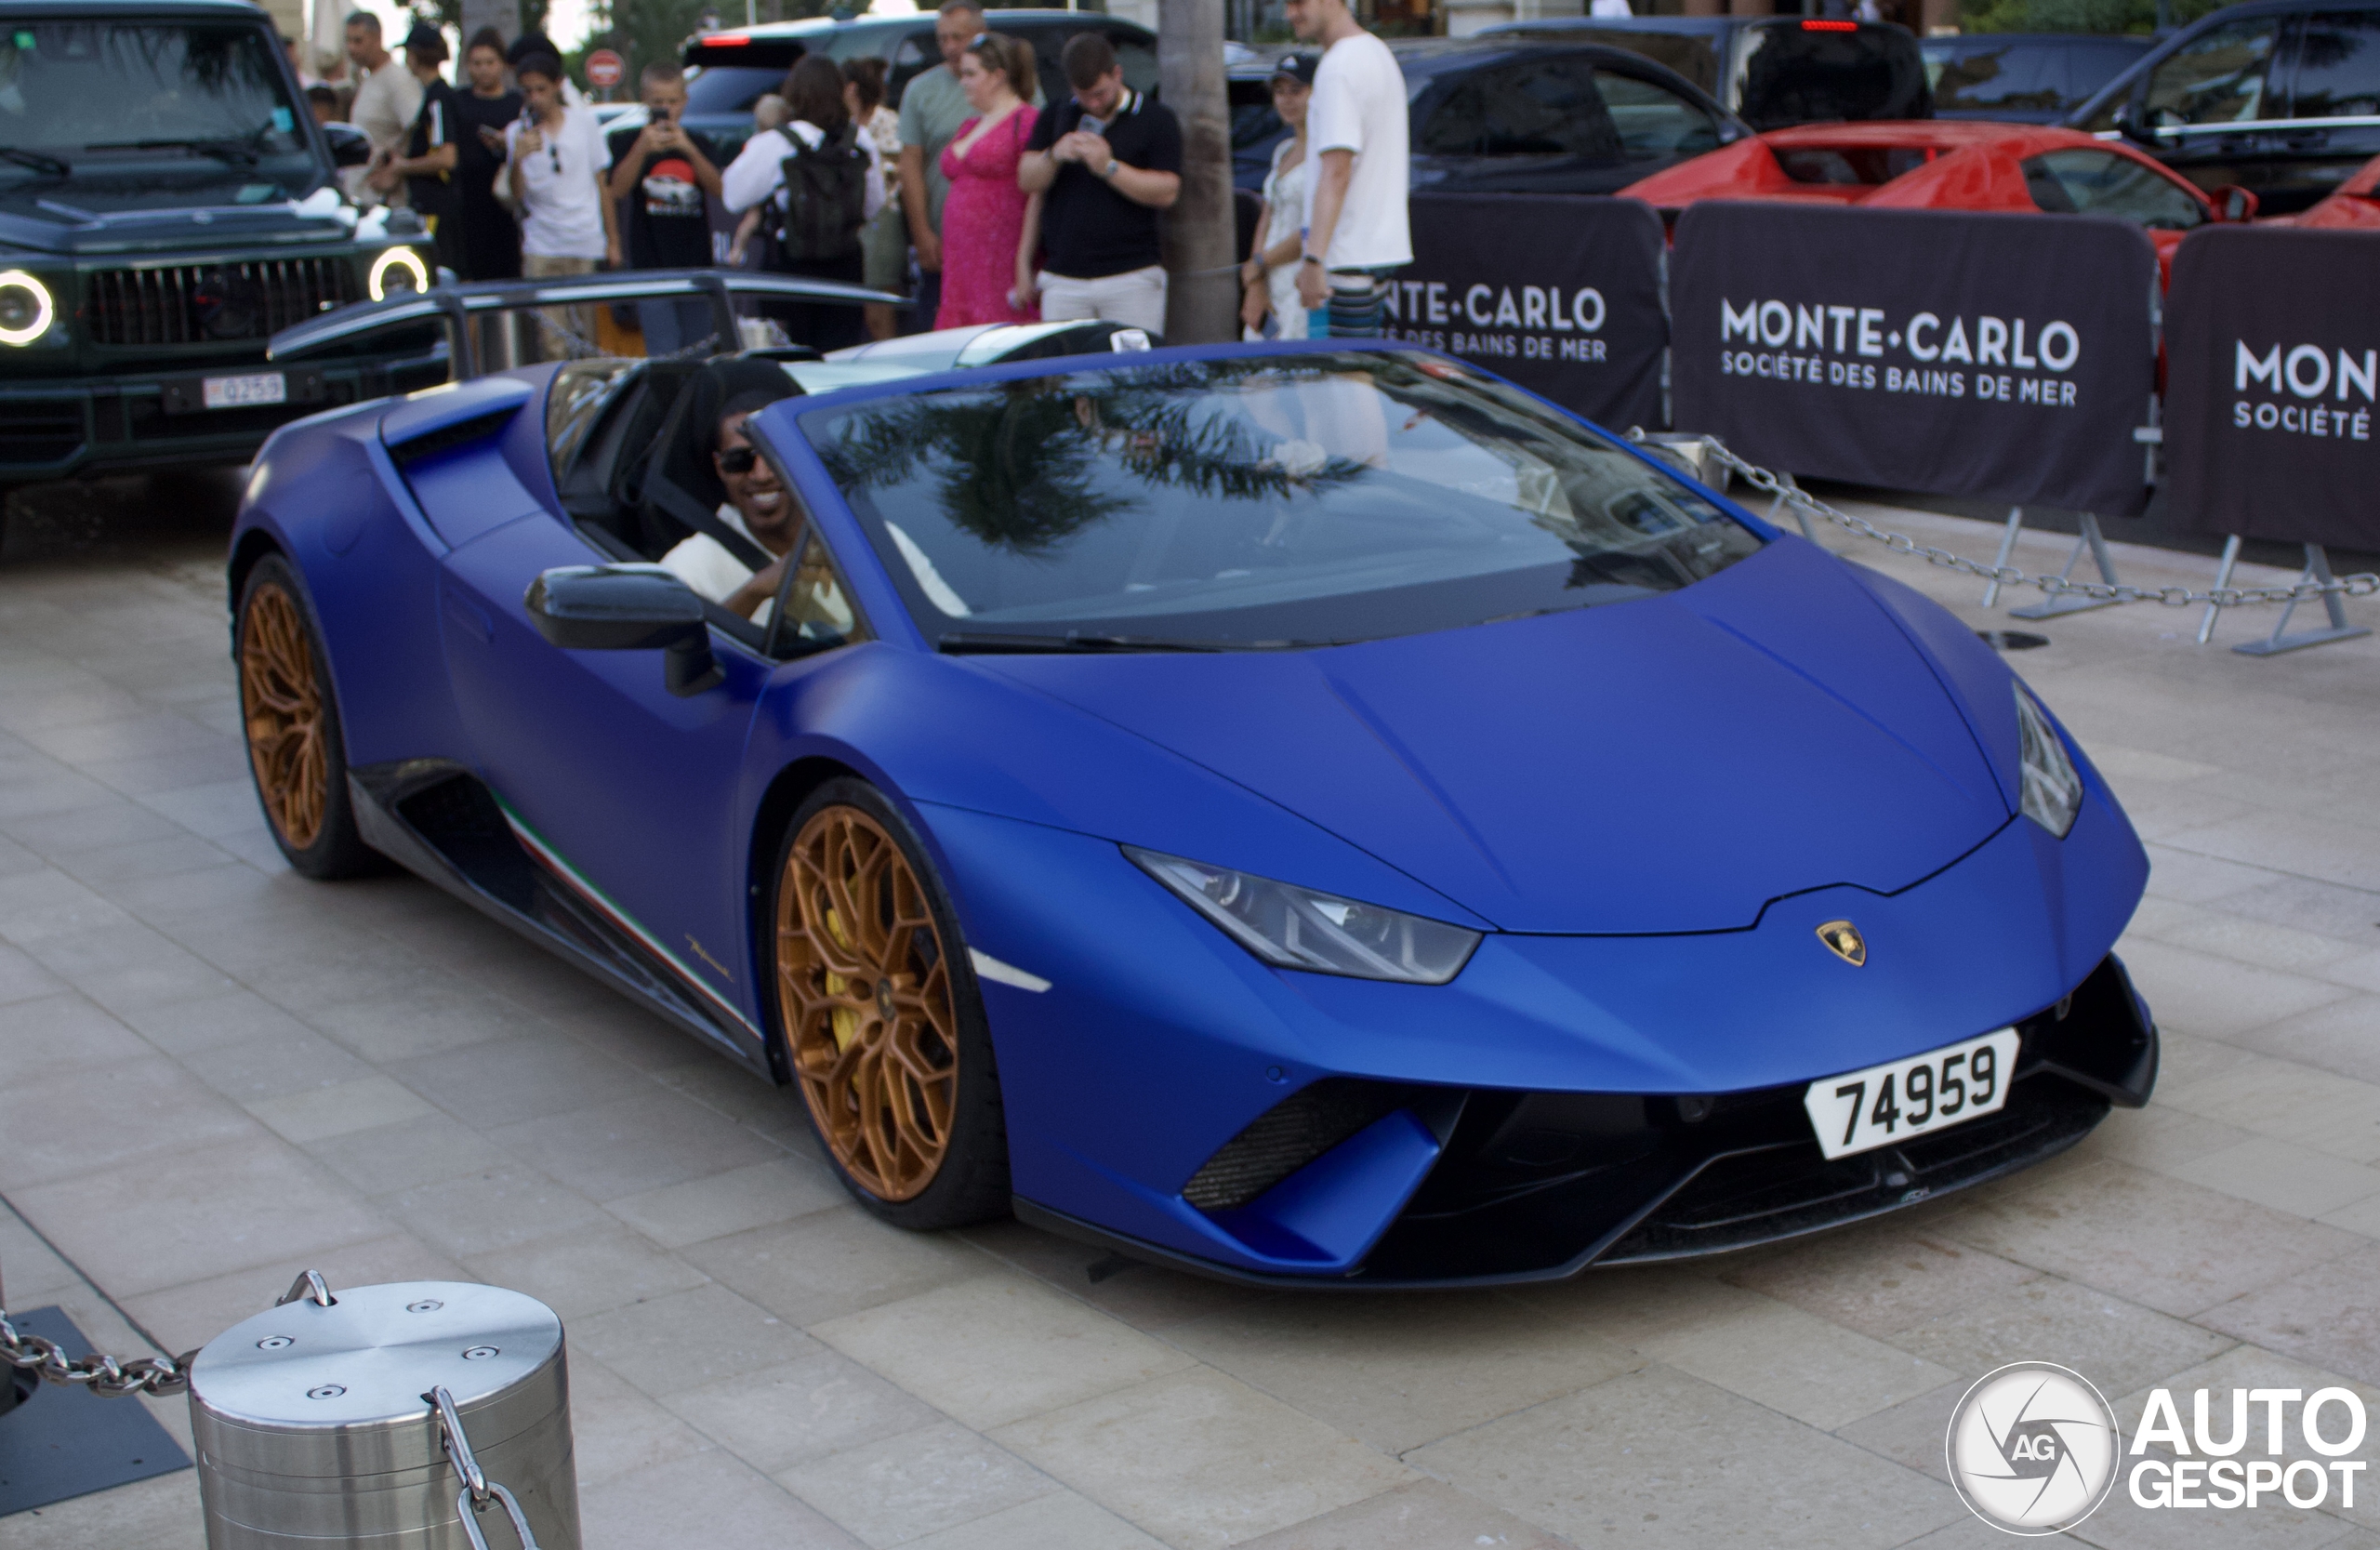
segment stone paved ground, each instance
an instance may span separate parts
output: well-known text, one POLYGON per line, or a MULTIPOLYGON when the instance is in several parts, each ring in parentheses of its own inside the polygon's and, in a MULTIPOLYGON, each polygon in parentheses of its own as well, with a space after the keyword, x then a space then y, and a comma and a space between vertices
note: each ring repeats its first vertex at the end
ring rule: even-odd
MULTIPOLYGON (((2380 1384, 2380 642, 2258 662, 2190 641, 2197 616, 2138 607, 2058 621, 2020 666, 2107 770, 2151 846, 2156 869, 2124 951, 2166 1029, 2166 1072, 2150 1109, 2114 1115, 2084 1146, 2016 1180, 1783 1250, 1510 1293, 1346 1300, 1258 1295, 1140 1267, 1091 1284, 1087 1252, 1016 1225, 930 1239, 881 1227, 842 1199, 816 1160, 797 1106, 415 880, 311 885, 279 865, 245 784, 218 587, 219 524, 196 539, 151 527, 99 560, 18 558, 0 570, 0 1255, 13 1306, 60 1303, 104 1349, 186 1348, 262 1306, 308 1265, 334 1282, 476 1277, 535 1292, 567 1319, 588 1550, 831 1546, 1607 1546, 2000 1544, 1944 1483, 1941 1432, 1964 1383, 2010 1358, 2075 1365, 2136 1417, 2149 1386, 2380 1384)), ((2380 1480, 2349 1511, 2147 1514, 2118 1499, 2083 1528, 2095 1545, 2380 1546, 2380 1480)), ((166 1550, 202 1543, 192 1476, 183 1473, 0 1522, 9 1550, 166 1550)), ((1871 549, 1862 554, 1986 623, 1972 586, 1871 549)), ((1909 514, 1911 528, 1989 555, 1991 528, 1909 514)), ((2204 560, 2123 553, 2141 576, 2205 582, 2204 560)), ((2019 561, 2062 560, 2046 539, 2019 561)))

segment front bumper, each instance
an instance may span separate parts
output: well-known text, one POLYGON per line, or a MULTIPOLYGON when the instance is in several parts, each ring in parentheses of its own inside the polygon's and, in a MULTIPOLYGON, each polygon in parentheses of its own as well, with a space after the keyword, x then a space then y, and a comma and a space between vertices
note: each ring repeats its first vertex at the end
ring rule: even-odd
POLYGON ((2110 954, 2064 1000, 2017 1024, 2021 1047, 2006 1104, 1992 1116, 1832 1162, 1822 1157, 1803 1107, 1804 1082, 1712 1095, 1526 1093, 1333 1080, 1302 1091, 1258 1119, 1210 1160, 1188 1191, 1223 1232, 1276 1259, 1303 1236, 1327 1253, 1330 1239, 1420 1159, 1424 1176, 1353 1267, 1311 1276, 1247 1270, 1116 1234, 1020 1197, 1019 1218, 1056 1232, 1210 1278, 1258 1285, 1350 1290, 1450 1288, 1567 1278, 1591 1266, 1659 1262, 1769 1243, 1880 1214, 2011 1173, 2078 1143, 2114 1107, 2145 1105, 2159 1069, 2158 1032, 2119 960, 2110 954))
POLYGON ((276 428, 303 416, 385 395, 436 385, 448 377, 447 363, 442 353, 280 368, 262 362, 211 362, 171 369, 80 378, 9 382, 0 389, 0 485, 147 469, 244 463, 276 428), (287 378, 288 400, 283 404, 209 410, 198 406, 201 377, 277 370, 287 378))

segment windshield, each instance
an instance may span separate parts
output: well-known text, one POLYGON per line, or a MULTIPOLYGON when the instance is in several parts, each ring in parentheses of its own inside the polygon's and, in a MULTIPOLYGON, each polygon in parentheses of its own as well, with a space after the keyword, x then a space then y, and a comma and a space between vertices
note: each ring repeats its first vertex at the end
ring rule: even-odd
POLYGON ((1646 597, 1686 586, 1756 550, 1761 540, 1695 492, 1592 431, 1453 363, 1409 352, 1367 351, 1172 363, 991 382, 812 411, 800 420, 925 634, 946 650, 1000 649, 1005 638, 1040 646, 1254 647, 1329 643, 1409 634, 1646 597))
MULTIPOLYGON (((83 171, 128 159, 188 157, 303 178, 314 170, 314 157, 284 84, 283 67, 265 27, 233 23, 15 20, 0 24, 0 146, 45 153, 83 171)), ((41 177, 44 169, 11 161, 0 172, 14 179, 41 177)))

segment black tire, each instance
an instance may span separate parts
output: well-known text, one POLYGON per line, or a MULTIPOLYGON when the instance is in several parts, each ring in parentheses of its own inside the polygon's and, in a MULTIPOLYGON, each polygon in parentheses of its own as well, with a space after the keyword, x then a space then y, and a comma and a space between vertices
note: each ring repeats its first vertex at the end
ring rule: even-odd
POLYGON ((294 569, 284 557, 274 553, 258 561, 244 580, 236 619, 235 657, 239 669, 245 737, 252 780, 274 841, 292 868, 305 877, 327 881, 380 871, 387 863, 363 841, 356 824, 348 783, 342 723, 311 604, 294 569))
POLYGON ((914 1230, 947 1228, 1006 1216, 1012 1206, 1007 1136, 998 1072, 979 991, 948 896, 909 824, 871 785, 844 776, 826 783, 803 802, 786 830, 768 893, 763 961, 770 963, 777 1029, 825 1157, 858 1203, 889 1223, 914 1230))

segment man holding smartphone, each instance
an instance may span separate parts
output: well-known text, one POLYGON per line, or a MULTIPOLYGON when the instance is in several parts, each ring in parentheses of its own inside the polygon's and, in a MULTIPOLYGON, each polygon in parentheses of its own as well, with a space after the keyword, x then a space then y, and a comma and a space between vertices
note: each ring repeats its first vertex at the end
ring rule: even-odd
POLYGON ((1163 334, 1168 279, 1162 264, 1157 215, 1179 198, 1182 141, 1178 122, 1169 108, 1126 87, 1111 43, 1097 31, 1070 37, 1060 55, 1072 99, 1038 117, 1018 168, 1018 184, 1030 197, 1018 257, 1019 281, 1038 284, 1044 321, 1100 319, 1163 334), (1030 272, 1037 245, 1044 257, 1037 280, 1030 272))
MULTIPOLYGON (((716 263, 707 201, 721 196, 721 178, 712 145, 681 122, 687 97, 684 72, 674 60, 646 64, 640 75, 640 93, 648 119, 642 128, 615 130, 607 138, 612 162, 607 192, 625 212, 624 249, 627 267, 633 270, 706 268, 716 263)), ((698 344, 715 332, 709 302, 700 298, 667 298, 639 302, 638 311, 647 356, 670 356, 698 344)))
MULTIPOLYGON (((607 181, 610 152, 590 109, 566 106, 562 90, 564 75, 558 58, 536 53, 522 60, 515 72, 526 101, 522 115, 507 131, 508 180, 522 219, 523 275, 534 278, 589 273, 607 260, 616 265, 622 258, 607 181)), ((562 358, 578 342, 591 342, 594 325, 585 308, 542 308, 536 315, 549 325, 541 343, 550 358, 562 358)))

